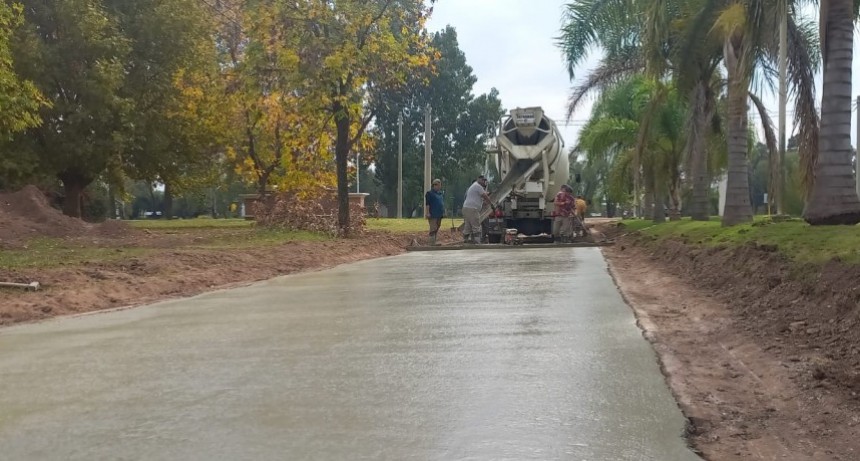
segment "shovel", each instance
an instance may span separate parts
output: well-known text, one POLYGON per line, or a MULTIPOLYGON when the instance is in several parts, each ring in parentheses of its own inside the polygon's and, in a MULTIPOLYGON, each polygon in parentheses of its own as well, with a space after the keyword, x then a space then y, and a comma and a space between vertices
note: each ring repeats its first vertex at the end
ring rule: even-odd
POLYGON ((22 288, 26 291, 35 291, 39 290, 41 286, 40 286, 39 282, 23 283, 4 282, 0 282, 0 287, 13 288, 22 288))

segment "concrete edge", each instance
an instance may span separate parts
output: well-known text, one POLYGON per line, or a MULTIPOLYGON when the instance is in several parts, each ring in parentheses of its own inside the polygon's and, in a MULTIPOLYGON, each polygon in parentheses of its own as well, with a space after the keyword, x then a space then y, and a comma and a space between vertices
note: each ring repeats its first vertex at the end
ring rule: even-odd
POLYGON ((436 246, 412 246, 404 248, 409 252, 434 251, 480 250, 502 250, 525 249, 558 248, 585 248, 610 246, 614 245, 615 241, 607 241, 605 242, 592 243, 590 242, 568 243, 540 244, 506 245, 502 244, 487 244, 465 245, 460 244, 436 246))

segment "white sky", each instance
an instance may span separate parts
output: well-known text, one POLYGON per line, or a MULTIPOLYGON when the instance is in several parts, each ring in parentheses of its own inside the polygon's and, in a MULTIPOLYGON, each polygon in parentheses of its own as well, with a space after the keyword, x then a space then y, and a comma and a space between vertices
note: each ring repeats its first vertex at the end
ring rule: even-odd
MULTIPOLYGON (((442 30, 449 24, 457 30, 460 47, 478 80, 474 89, 476 95, 488 92, 494 87, 499 90, 502 103, 506 109, 539 105, 559 124, 567 146, 572 147, 576 142, 578 133, 591 111, 592 101, 585 102, 574 114, 569 125, 563 126, 567 100, 571 86, 560 49, 556 46, 554 37, 559 35, 563 6, 570 0, 438 0, 434 6, 433 15, 427 27, 431 31, 442 30)), ((860 94, 860 47, 855 39, 853 85, 854 95, 860 94)), ((763 99, 776 125, 778 107, 776 94, 764 94, 763 99)), ((600 55, 592 55, 576 71, 577 81, 596 65, 600 55)), ((792 101, 788 103, 788 128, 792 129, 792 101)), ((817 8, 807 6, 806 13, 817 20, 817 8)), ((820 107, 821 77, 819 71, 816 96, 820 107)), ((852 129, 852 141, 856 135, 852 129)), ((856 111, 852 123, 856 122, 856 111)), ((759 120, 755 116, 750 122, 759 120)))

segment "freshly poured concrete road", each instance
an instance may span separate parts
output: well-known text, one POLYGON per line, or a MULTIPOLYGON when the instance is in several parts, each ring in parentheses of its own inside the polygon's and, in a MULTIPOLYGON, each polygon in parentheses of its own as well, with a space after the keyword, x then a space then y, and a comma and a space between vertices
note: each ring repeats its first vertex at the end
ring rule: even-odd
POLYGON ((12 460, 107 459, 446 460, 697 460, 681 439, 684 421, 659 371, 656 357, 616 290, 598 249, 437 252, 414 254, 351 265, 329 271, 284 278, 248 287, 131 310, 66 319, 0 330, 0 458, 12 460))

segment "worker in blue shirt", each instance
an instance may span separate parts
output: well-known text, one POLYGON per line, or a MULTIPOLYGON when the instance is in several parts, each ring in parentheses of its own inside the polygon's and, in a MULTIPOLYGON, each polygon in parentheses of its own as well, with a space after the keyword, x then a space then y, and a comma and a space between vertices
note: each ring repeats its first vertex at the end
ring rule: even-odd
POLYGON ((436 240, 437 234, 442 222, 444 215, 444 210, 443 195, 441 190, 442 184, 441 179, 435 179, 432 183, 432 188, 425 195, 425 215, 429 224, 429 241, 430 245, 437 245, 436 240))

